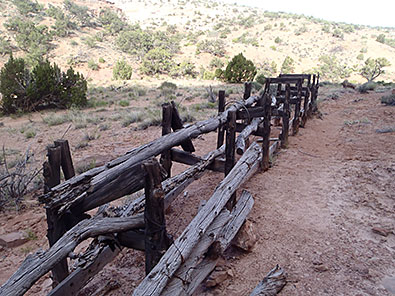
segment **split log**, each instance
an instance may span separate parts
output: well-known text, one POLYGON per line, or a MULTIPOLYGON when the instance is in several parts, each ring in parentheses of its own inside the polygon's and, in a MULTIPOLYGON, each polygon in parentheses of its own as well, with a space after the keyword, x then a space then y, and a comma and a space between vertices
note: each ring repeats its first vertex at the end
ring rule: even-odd
MULTIPOLYGON (((171 133, 172 115, 172 106, 168 103, 166 103, 162 105, 162 136, 171 133)), ((170 150, 168 150, 161 153, 160 162, 167 174, 168 179, 171 175, 171 170, 172 164, 170 150)))
POLYGON ((250 295, 251 296, 274 296, 278 294, 286 284, 286 278, 283 269, 281 268, 277 265, 276 267, 271 270, 268 274, 254 289, 250 295))
MULTIPOLYGON (((182 120, 180 116, 177 108, 174 102, 175 101, 171 101, 172 111, 171 122, 171 126, 174 132, 175 131, 184 128, 182 120)), ((195 151, 195 149, 191 139, 190 140, 189 138, 182 142, 181 141, 181 145, 184 151, 191 152, 191 153, 195 151)))
POLYGON ((264 116, 264 120, 263 127, 264 131, 262 147, 262 167, 263 171, 265 171, 269 169, 270 162, 269 151, 270 146, 271 118, 271 99, 269 99, 269 95, 265 95, 262 99, 261 104, 265 107, 264 116))
POLYGON ((259 125, 263 122, 263 118, 254 118, 248 126, 244 128, 244 129, 238 136, 235 143, 236 149, 237 154, 242 155, 244 152, 246 148, 246 139, 254 132, 258 130, 259 125))
POLYGON ((246 102, 234 104, 218 116, 207 120, 198 122, 190 126, 164 136, 149 143, 132 150, 130 153, 108 164, 108 167, 102 167, 88 173, 78 178, 73 178, 54 188, 47 194, 41 198, 41 201, 47 202, 47 206, 53 208, 59 208, 59 214, 62 214, 65 210, 70 209, 75 213, 87 211, 123 196, 137 191, 143 188, 144 171, 141 168, 141 163, 175 146, 180 144, 187 139, 195 138, 201 134, 210 132, 215 130, 220 126, 224 125, 227 120, 227 116, 230 111, 236 111, 244 106, 250 106, 259 99, 253 96, 249 98, 246 102))
POLYGON ((40 251, 27 257, 18 269, 10 278, 7 282, 0 287, 0 295, 5 296, 16 296, 23 295, 37 280, 48 272, 58 263, 74 250, 76 246, 84 240, 90 237, 94 237, 105 234, 129 230, 129 229, 140 228, 144 226, 144 218, 142 214, 137 216, 124 218, 95 218, 82 221, 71 229, 54 244, 51 248, 44 252, 40 251))
POLYGON ((282 131, 280 136, 281 140, 281 148, 285 149, 286 148, 288 147, 289 129, 290 107, 289 109, 290 90, 290 86, 288 82, 286 85, 286 90, 285 99, 283 104, 282 127, 282 131))
POLYGON ((69 144, 67 140, 58 140, 54 141, 56 147, 60 147, 61 149, 61 165, 64 176, 66 180, 70 179, 75 176, 75 172, 72 160, 69 144))
POLYGON ((227 209, 223 209, 200 239, 192 252, 186 260, 180 267, 167 285, 161 295, 192 295, 199 285, 215 267, 219 259, 217 255, 207 251, 215 242, 219 243, 215 246, 216 252, 223 253, 229 246, 232 240, 240 229, 253 206, 254 201, 250 193, 244 190, 235 206, 230 213, 227 209))
MULTIPOLYGON (((236 112, 232 112, 234 111, 228 113, 228 120, 226 128, 226 135, 225 158, 225 176, 228 175, 234 166, 235 162, 235 151, 236 129, 236 112)), ((234 205, 236 201, 236 192, 235 192, 230 199, 227 205, 228 209, 231 209, 234 205)))
MULTIPOLYGON (((189 153, 175 148, 171 148, 171 157, 172 161, 173 161, 189 165, 194 165, 198 163, 202 160, 202 158, 190 153, 189 153)), ((209 170, 220 172, 224 173, 225 169, 224 168, 225 161, 221 159, 216 159, 206 168, 209 170)))
POLYGON ((169 280, 181 265, 184 260, 189 256, 198 242, 201 236, 205 232, 222 210, 229 200, 234 192, 258 169, 262 154, 261 149, 257 143, 253 143, 236 164, 231 171, 218 186, 204 208, 200 211, 177 239, 170 247, 159 262, 135 290, 133 295, 160 295, 169 280))

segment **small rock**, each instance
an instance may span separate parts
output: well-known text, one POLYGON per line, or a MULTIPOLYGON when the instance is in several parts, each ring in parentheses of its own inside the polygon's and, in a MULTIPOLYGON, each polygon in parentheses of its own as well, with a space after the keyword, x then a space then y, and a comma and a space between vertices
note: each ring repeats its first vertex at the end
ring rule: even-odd
POLYGON ((208 277, 205 283, 206 286, 209 287, 214 287, 226 280, 228 276, 228 272, 222 267, 218 267, 218 265, 214 270, 208 277))
POLYGON ((0 122, 0 127, 3 127, 4 125, 4 123, 2 122, 0 122))
POLYGON ((257 237, 255 233, 253 223, 252 223, 248 220, 246 220, 246 221, 240 229, 232 243, 235 246, 245 251, 249 251, 253 248, 257 241, 257 237))
POLYGON ((392 231, 384 228, 378 227, 373 227, 372 230, 374 233, 387 237, 391 232, 392 231))
POLYGON ((25 233, 21 232, 11 232, 13 233, 4 234, 0 235, 0 245, 5 247, 10 248, 17 247, 25 243, 29 240, 25 233))
POLYGON ((314 266, 314 270, 318 272, 324 272, 328 271, 328 267, 322 264, 320 265, 314 266))
POLYGON ((395 294, 395 277, 388 277, 390 278, 385 278, 382 282, 382 284, 386 290, 390 292, 391 293, 395 294))

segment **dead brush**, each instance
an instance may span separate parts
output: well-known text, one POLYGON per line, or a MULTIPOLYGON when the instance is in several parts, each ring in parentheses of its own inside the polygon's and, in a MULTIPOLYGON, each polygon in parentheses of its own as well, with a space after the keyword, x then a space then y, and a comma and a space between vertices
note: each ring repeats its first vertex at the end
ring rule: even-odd
POLYGON ((34 180, 38 175, 41 171, 41 169, 34 169, 30 166, 33 155, 28 148, 25 153, 23 157, 17 160, 15 165, 11 168, 8 164, 5 150, 4 145, 2 151, 2 156, 0 166, 0 210, 4 210, 4 208, 11 205, 16 207, 17 212, 19 209, 24 196, 28 191, 33 183, 34 180))

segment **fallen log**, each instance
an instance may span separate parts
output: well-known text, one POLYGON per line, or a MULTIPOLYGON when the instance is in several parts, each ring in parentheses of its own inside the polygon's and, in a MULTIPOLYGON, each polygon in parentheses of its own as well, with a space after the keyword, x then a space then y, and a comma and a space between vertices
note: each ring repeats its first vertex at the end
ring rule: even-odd
POLYGON ((195 138, 201 134, 211 132, 226 123, 229 112, 236 111, 245 106, 250 106, 258 101, 259 97, 250 97, 247 101, 234 104, 215 118, 201 121, 155 140, 132 150, 124 156, 119 158, 96 170, 85 174, 79 178, 75 177, 56 187, 52 188, 50 192, 41 197, 40 200, 46 203, 49 208, 59 209, 58 213, 62 214, 65 210, 69 209, 75 214, 87 211, 123 196, 137 191, 143 188, 144 172, 141 167, 141 163, 154 156, 158 155, 167 150, 182 143, 187 139, 195 138))
POLYGON ((10 278, 7 282, 0 287, 0 295, 5 296, 15 296, 22 295, 41 277, 49 271, 58 263, 69 255, 79 243, 88 238, 110 233, 125 231, 130 229, 139 228, 144 226, 144 219, 143 215, 135 215, 137 216, 124 218, 95 218, 84 220, 79 223, 71 229, 54 244, 51 248, 44 252, 40 251, 28 256, 14 274, 10 278))
POLYGON ((277 265, 276 267, 271 270, 268 274, 254 289, 251 293, 250 296, 274 296, 278 294, 286 284, 286 278, 283 269, 277 265))
POLYGON ((230 214, 227 209, 223 209, 221 213, 213 222, 201 238, 188 258, 180 267, 171 279, 164 290, 160 295, 192 295, 201 282, 208 276, 218 263, 218 254, 213 254, 213 250, 207 254, 207 250, 216 242, 220 243, 212 248, 219 253, 223 253, 229 246, 231 242, 243 224, 247 216, 253 207, 254 201, 250 193, 244 190, 235 206, 230 214))
POLYGON ((181 265, 184 260, 189 256, 201 237, 212 223, 214 219, 218 216, 234 192, 254 173, 258 170, 262 155, 262 151, 258 144, 254 142, 244 154, 229 173, 218 186, 211 197, 203 208, 195 217, 182 233, 163 256, 159 262, 145 278, 135 290, 133 295, 160 295, 169 280, 181 265))

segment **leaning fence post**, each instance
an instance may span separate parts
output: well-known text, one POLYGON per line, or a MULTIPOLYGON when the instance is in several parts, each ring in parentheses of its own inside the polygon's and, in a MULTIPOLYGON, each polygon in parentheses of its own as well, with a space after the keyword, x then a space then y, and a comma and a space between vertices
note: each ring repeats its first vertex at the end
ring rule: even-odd
POLYGON ((293 122, 293 135, 295 135, 298 133, 300 122, 300 111, 302 96, 302 84, 300 79, 297 84, 297 101, 295 105, 295 112, 293 122))
MULTIPOLYGON (((231 110, 228 114, 226 128, 226 134, 225 157, 226 157, 225 164, 225 176, 227 176, 235 165, 235 152, 236 130, 236 112, 231 110)), ((236 193, 234 193, 230 199, 227 205, 227 209, 232 209, 236 202, 236 193)))
POLYGON ((251 96, 252 87, 252 83, 250 82, 245 82, 244 85, 244 94, 243 99, 246 100, 251 96))
MULTIPOLYGON (((172 111, 172 106, 168 103, 166 103, 162 105, 162 136, 171 133, 172 111)), ((160 158, 160 162, 163 167, 167 173, 167 178, 171 178, 171 169, 172 165, 171 154, 170 150, 167 150, 162 153, 160 158)))
MULTIPOLYGON (((49 146, 47 149, 47 153, 48 161, 45 162, 43 166, 44 170, 44 191, 45 193, 49 192, 51 188, 59 184, 60 184, 61 151, 61 146, 49 146)), ((65 226, 62 220, 58 217, 57 213, 57 209, 48 208, 46 211, 48 228, 47 235, 48 240, 50 246, 54 245, 59 238, 65 233, 65 226)), ((53 287, 54 287, 64 279, 68 276, 68 270, 67 259, 63 259, 52 269, 53 287)))
POLYGON ((288 146, 289 124, 290 111, 289 107, 290 93, 290 87, 289 83, 286 84, 285 97, 283 106, 282 121, 282 131, 280 136, 281 142, 281 148, 286 149, 288 146))
POLYGON ((65 179, 67 180, 75 176, 75 172, 71 156, 69 144, 67 140, 59 139, 61 140, 56 140, 54 143, 56 147, 60 147, 61 149, 61 164, 62 170, 64 174, 65 179))
MULTIPOLYGON (((225 92, 224 90, 220 90, 218 96, 218 114, 220 114, 225 111, 225 92)), ((224 136, 225 128, 224 126, 220 126, 218 127, 218 131, 217 148, 218 148, 222 146, 224 142, 224 136)))
POLYGON ((271 122, 271 101, 269 96, 268 93, 264 93, 266 94, 262 97, 263 102, 260 104, 264 106, 264 111, 263 132, 263 136, 262 151, 263 155, 262 160, 262 167, 263 171, 265 171, 269 169, 270 162, 270 158, 269 154, 270 150, 270 138, 271 126, 270 128, 271 122))
POLYGON ((147 275, 159 261, 170 245, 170 241, 167 234, 164 210, 164 192, 161 183, 162 181, 159 164, 156 159, 152 159, 143 164, 143 166, 146 172, 145 183, 145 210, 144 215, 145 219, 145 269, 147 275))

